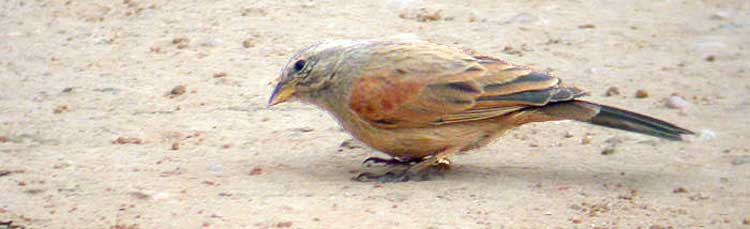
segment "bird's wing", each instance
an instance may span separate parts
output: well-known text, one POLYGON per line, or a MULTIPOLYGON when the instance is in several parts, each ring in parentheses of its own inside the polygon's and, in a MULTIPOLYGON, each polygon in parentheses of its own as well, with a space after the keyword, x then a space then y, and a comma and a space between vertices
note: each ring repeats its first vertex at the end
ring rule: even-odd
POLYGON ((355 79, 350 90, 349 108, 362 118, 377 126, 385 128, 414 127, 472 121, 492 118, 531 107, 543 106, 551 102, 570 100, 585 93, 573 87, 561 87, 559 79, 551 75, 532 71, 527 68, 516 66, 495 58, 467 54, 468 58, 462 58, 464 64, 456 64, 455 56, 441 64, 433 58, 430 66, 425 66, 427 70, 419 71, 420 66, 410 65, 400 69, 397 62, 394 66, 370 71, 355 79))

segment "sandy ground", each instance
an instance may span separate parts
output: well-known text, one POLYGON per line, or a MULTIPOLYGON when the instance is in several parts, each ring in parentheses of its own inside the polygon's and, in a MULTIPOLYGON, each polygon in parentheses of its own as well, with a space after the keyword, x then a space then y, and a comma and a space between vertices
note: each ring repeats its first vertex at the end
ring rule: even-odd
POLYGON ((19 226, 30 228, 348 228, 352 226, 380 228, 583 228, 750 227, 750 99, 750 46, 750 3, 746 1, 571 1, 390 1, 350 4, 345 1, 43 1, 9 0, 0 3, 0 200, 0 228, 19 226), (590 90, 589 100, 632 109, 668 120, 702 133, 684 142, 673 142, 571 122, 548 123, 523 126, 489 147, 453 158, 454 170, 433 181, 383 184, 351 182, 362 160, 377 153, 350 139, 325 112, 297 102, 268 109, 266 104, 274 79, 294 51, 318 40, 340 38, 376 38, 396 35, 415 36, 436 42, 474 48, 480 52, 555 73, 568 83, 590 90), (672 109, 664 104, 675 93, 686 100, 671 98, 682 108, 672 109), (609 87, 618 87, 620 95, 604 96, 609 87), (647 98, 635 98, 636 90, 648 91, 647 98))

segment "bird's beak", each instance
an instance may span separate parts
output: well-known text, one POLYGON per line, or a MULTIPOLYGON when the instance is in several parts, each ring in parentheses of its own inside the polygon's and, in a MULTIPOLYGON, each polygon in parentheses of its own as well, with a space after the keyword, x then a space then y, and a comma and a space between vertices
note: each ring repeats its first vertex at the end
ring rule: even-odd
POLYGON ((280 82, 279 82, 272 93, 272 94, 269 100, 269 107, 287 101, 293 96, 295 91, 293 87, 288 84, 290 83, 280 82))

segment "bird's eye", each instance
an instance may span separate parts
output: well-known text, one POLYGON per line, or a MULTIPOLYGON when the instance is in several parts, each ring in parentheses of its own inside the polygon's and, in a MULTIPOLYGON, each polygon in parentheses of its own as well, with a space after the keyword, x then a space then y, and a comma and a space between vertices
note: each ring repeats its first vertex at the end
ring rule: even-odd
POLYGON ((294 68, 295 72, 300 72, 304 67, 306 63, 306 61, 302 59, 297 61, 294 64, 294 68))

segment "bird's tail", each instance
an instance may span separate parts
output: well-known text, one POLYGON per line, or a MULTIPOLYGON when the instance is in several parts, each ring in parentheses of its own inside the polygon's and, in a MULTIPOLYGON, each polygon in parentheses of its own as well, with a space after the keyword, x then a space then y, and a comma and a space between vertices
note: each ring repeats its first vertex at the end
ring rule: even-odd
POLYGON ((556 117, 559 119, 568 119, 580 121, 606 127, 644 134, 671 140, 682 140, 682 135, 690 134, 694 134, 694 132, 655 118, 614 107, 607 106, 589 102, 576 100, 561 102, 550 104, 539 110, 543 114, 556 117))

